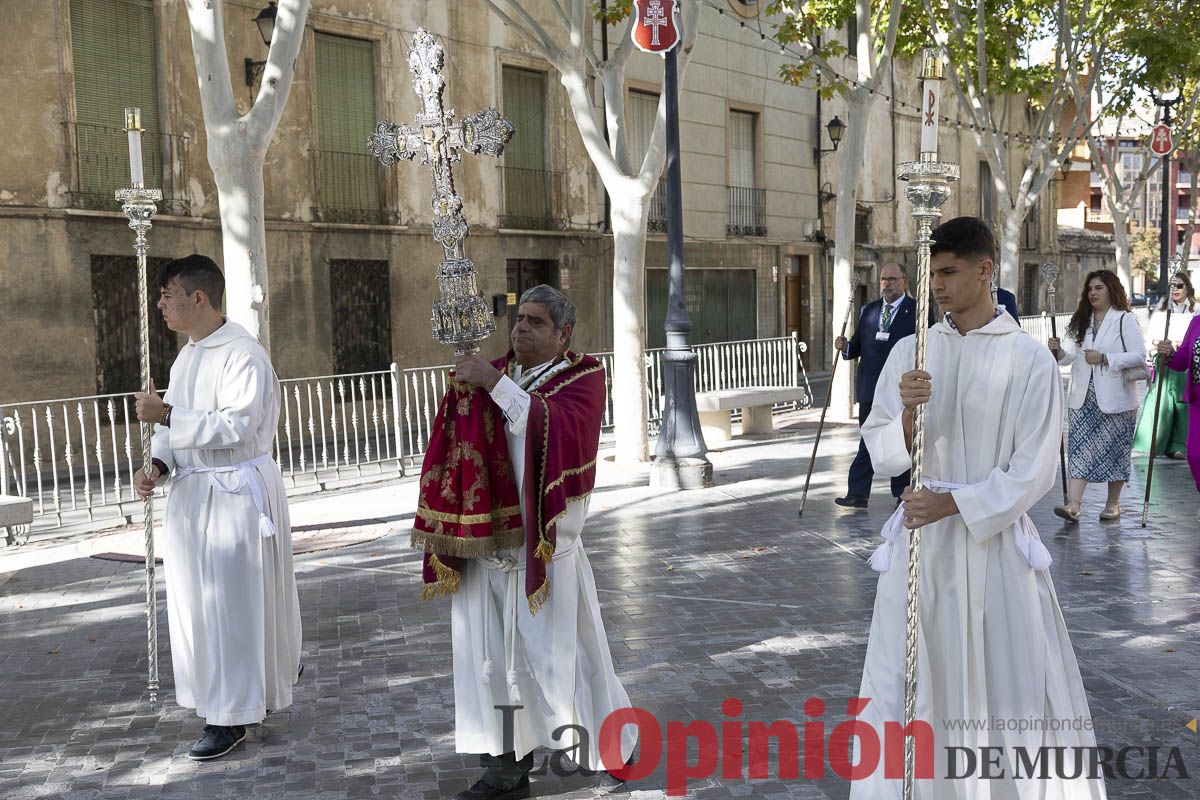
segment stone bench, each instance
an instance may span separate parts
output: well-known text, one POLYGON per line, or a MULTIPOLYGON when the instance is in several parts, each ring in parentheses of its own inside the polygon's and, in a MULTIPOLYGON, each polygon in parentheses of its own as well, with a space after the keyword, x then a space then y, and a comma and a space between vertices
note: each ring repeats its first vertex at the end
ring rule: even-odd
POLYGON ((6 529, 6 543, 10 545, 16 544, 14 528, 21 525, 30 525, 33 521, 33 504, 31 499, 17 496, 0 495, 0 526, 6 529))
POLYGON ((698 393, 696 398, 701 426, 706 443, 726 441, 731 437, 731 416, 734 409, 742 408, 742 434, 758 434, 771 433, 773 429, 772 409, 775 404, 794 401, 803 402, 807 400, 806 390, 799 387, 747 387, 698 393))

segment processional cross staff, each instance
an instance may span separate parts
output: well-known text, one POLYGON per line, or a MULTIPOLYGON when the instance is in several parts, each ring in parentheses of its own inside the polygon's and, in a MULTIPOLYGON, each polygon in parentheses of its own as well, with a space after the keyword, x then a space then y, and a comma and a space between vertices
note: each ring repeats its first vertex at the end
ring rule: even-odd
MULTIPOLYGON (((1046 287, 1049 298, 1051 338, 1057 339, 1057 313, 1056 284, 1059 268, 1053 261, 1046 261, 1040 268, 1041 278, 1046 287)), ((1069 504, 1069 498, 1066 467, 1065 446, 1061 433, 1060 435, 1060 470, 1064 505, 1069 504)))
MULTIPOLYGON (((1162 356, 1156 354, 1156 363, 1155 381, 1158 385, 1154 409, 1150 451, 1141 523, 1142 528, 1147 527, 1154 465, 1157 446, 1158 425, 1162 398, 1165 391, 1165 367, 1162 356)), ((1170 340, 1170 328, 1173 305, 1170 299, 1170 288, 1166 287, 1166 316, 1163 340, 1170 340)), ((1183 258, 1177 251, 1170 260, 1168 272, 1168 279, 1184 269, 1183 258)))
MULTIPOLYGON (((135 233, 134 249, 137 257, 140 361, 140 386, 150 393, 149 297, 147 269, 147 234, 152 226, 151 219, 156 211, 156 202, 162 199, 161 190, 146 188, 144 184, 140 114, 140 108, 125 108, 125 128, 128 137, 131 178, 131 188, 117 190, 115 195, 129 221, 129 226, 135 233)), ((148 671, 148 689, 151 706, 156 704, 159 685, 157 620, 156 566, 153 518, 153 494, 145 497, 143 519, 145 547, 148 671)), ((139 426, 142 446, 144 471, 147 478, 152 478, 151 423, 141 422, 139 426)))
MULTIPOLYGON (((905 195, 913 205, 912 214, 917 224, 918 271, 915 369, 924 371, 926 367, 930 287, 931 234, 943 206, 950 196, 950 183, 958 179, 959 165, 938 161, 938 116, 940 109, 940 82, 943 77, 943 66, 937 49, 925 49, 922 73, 922 101, 921 149, 918 161, 901 163, 897 178, 906 182, 905 195)), ((908 562, 906 593, 905 694, 904 719, 906 731, 914 721, 916 708, 919 610, 921 526, 909 531, 907 550, 908 562)), ((920 490, 924 475, 925 407, 922 403, 913 410, 911 487, 914 492, 920 490)), ((904 800, 914 800, 915 739, 911 734, 904 737, 904 800)))
POLYGON ((367 141, 371 152, 387 167, 404 160, 416 160, 431 167, 433 175, 433 238, 443 246, 445 256, 436 273, 440 296, 434 305, 432 315, 433 335, 436 341, 453 346, 457 357, 478 353, 480 342, 496 330, 496 321, 476 284, 477 272, 472 262, 465 257, 463 243, 469 233, 461 199, 455 191, 451 163, 461 160, 461 151, 479 155, 500 156, 516 129, 491 106, 454 123, 455 111, 444 107, 444 50, 424 28, 418 28, 408 57, 414 90, 423 105, 415 126, 382 120, 367 141))

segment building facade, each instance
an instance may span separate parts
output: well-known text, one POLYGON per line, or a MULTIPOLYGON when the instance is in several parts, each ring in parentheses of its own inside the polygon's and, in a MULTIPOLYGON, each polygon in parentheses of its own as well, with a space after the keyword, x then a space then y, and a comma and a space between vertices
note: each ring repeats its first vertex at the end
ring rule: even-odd
MULTIPOLYGON (((580 304, 577 347, 595 352, 611 348, 612 240, 605 223, 605 193, 585 150, 557 72, 480 0, 445 3, 313 0, 289 99, 265 162, 266 221, 272 356, 282 378, 446 363, 450 353, 431 339, 429 321, 441 248, 431 239, 430 178, 426 168, 408 162, 385 170, 369 156, 364 142, 378 119, 411 120, 419 113, 406 58, 416 28, 427 27, 448 51, 446 102, 461 115, 494 105, 519 129, 502 160, 467 157, 454 168, 472 234, 466 247, 504 330, 512 319, 514 296, 539 281, 558 285, 580 304)), ((221 232, 185 6, 182 0, 8 0, 0 40, 11 68, 0 98, 13 113, 0 171, 0 402, 130 391, 137 386, 137 294, 131 232, 112 195, 129 180, 122 109, 142 108, 148 184, 164 191, 150 238, 151 272, 169 258, 193 252, 221 254, 221 232)), ((774 43, 762 0, 714 0, 701 4, 699 32, 680 98, 687 301, 698 343, 795 334, 809 343, 808 368, 827 368, 831 349, 832 186, 842 155, 828 150, 825 126, 839 110, 837 100, 822 102, 812 87, 784 84, 778 73, 791 56, 774 43)), ((891 99, 916 102, 915 65, 898 63, 887 89, 874 103, 855 232, 858 266, 871 285, 884 259, 914 265, 911 216, 896 192, 895 164, 916 154, 917 119, 891 99)), ((254 20, 264 7, 256 0, 225 3, 225 38, 240 112, 250 109, 266 48, 254 20)), ((646 149, 663 80, 661 58, 637 53, 627 66, 625 123, 634 157, 646 149)), ((647 346, 661 346, 666 290, 665 207, 661 185, 651 205, 646 256, 647 346)), ((947 214, 991 212, 973 133, 943 127, 943 151, 964 166, 947 214)), ((1057 247, 1050 210, 1038 206, 1023 257, 1030 270, 1057 247)), ((152 312, 153 372, 160 387, 179 343, 152 312)), ((548 2, 528 6, 550 32, 559 24, 548 2)), ((506 338, 499 333, 484 346, 488 356, 502 353, 506 338)), ((603 32, 594 24, 590 32, 599 52, 603 32)), ((852 58, 839 66, 853 75, 852 58)))

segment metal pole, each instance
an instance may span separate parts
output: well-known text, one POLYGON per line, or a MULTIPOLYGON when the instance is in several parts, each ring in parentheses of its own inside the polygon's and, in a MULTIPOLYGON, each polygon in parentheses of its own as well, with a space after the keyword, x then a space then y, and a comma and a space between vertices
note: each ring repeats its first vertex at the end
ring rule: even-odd
MULTIPOLYGON (((156 210, 156 202, 162 199, 161 190, 145 189, 141 175, 141 142, 140 109, 127 108, 125 114, 125 128, 129 135, 133 184, 132 188, 117 190, 116 195, 135 235, 134 247, 138 266, 139 339, 140 351, 140 383, 145 392, 150 390, 149 296, 147 278, 147 233, 152 226, 151 219, 156 210)), ((159 686, 156 571, 153 518, 153 496, 145 498, 143 519, 145 550, 148 672, 147 679, 150 704, 156 705, 159 686)), ((140 427, 144 469, 147 478, 152 477, 151 423, 141 422, 140 427)))
POLYGON ((665 327, 667 345, 661 356, 665 394, 665 403, 652 474, 652 484, 663 487, 700 488, 711 484, 712 466, 706 456, 707 449, 700 426, 695 394, 695 372, 697 356, 691 348, 690 337, 693 327, 685 305, 685 281, 680 154, 678 114, 678 81, 677 56, 679 48, 675 47, 666 54, 664 89, 666 93, 666 186, 668 253, 668 306, 665 327))
MULTIPOLYGON (((1174 222, 1171 218, 1171 199, 1172 195, 1171 166, 1171 154, 1169 152, 1162 157, 1162 197, 1160 243, 1160 269, 1158 285, 1160 293, 1167 294, 1168 272, 1168 263, 1172 249, 1174 229, 1174 222)), ((1163 124, 1170 126, 1172 121, 1171 116, 1173 102, 1165 102, 1161 104, 1163 108, 1163 124)))
MULTIPOLYGON (((1058 338, 1056 321, 1057 311, 1056 282, 1059 269, 1053 261, 1046 261, 1041 268, 1041 277, 1046 286, 1049 297, 1051 338, 1058 338)), ((1069 503, 1069 499, 1066 466, 1065 443, 1060 433, 1060 471, 1064 506, 1069 503)))
MULTIPOLYGON (((832 395, 833 383, 839 363, 843 360, 838 352, 834 357, 830 375, 830 382, 820 419, 807 471, 806 479, 798 515, 802 518, 806 503, 807 497, 814 469, 815 461, 832 395)), ((853 307, 853 298, 857 284, 857 273, 851 272, 851 289, 850 294, 852 302, 846 308, 839 336, 844 339, 853 307)))
MULTIPOLYGON (((930 289, 931 234, 935 223, 940 219, 942 207, 950 197, 950 182, 958 179, 959 165, 937 161, 937 127, 940 98, 939 82, 942 76, 942 65, 937 50, 926 50, 922 72, 922 109, 923 125, 920 161, 901 163, 898 177, 907 183, 905 193, 913 207, 912 214, 917 224, 918 268, 915 369, 924 371, 926 367, 930 289)), ((920 604, 921 526, 909 531, 907 554, 904 724, 907 730, 915 719, 917 692, 919 612, 920 604)), ((919 405, 913 411, 911 489, 920 490, 924 475, 925 405, 919 405)), ((904 800, 913 800, 915 793, 915 740, 911 734, 904 737, 904 800)))

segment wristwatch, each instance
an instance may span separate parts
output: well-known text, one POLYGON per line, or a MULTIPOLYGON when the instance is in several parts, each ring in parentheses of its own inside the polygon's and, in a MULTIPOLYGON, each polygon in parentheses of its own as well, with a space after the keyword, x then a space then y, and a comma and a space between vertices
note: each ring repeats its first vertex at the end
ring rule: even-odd
POLYGON ((158 424, 168 427, 170 426, 170 416, 174 406, 165 403, 159 419, 158 424))

